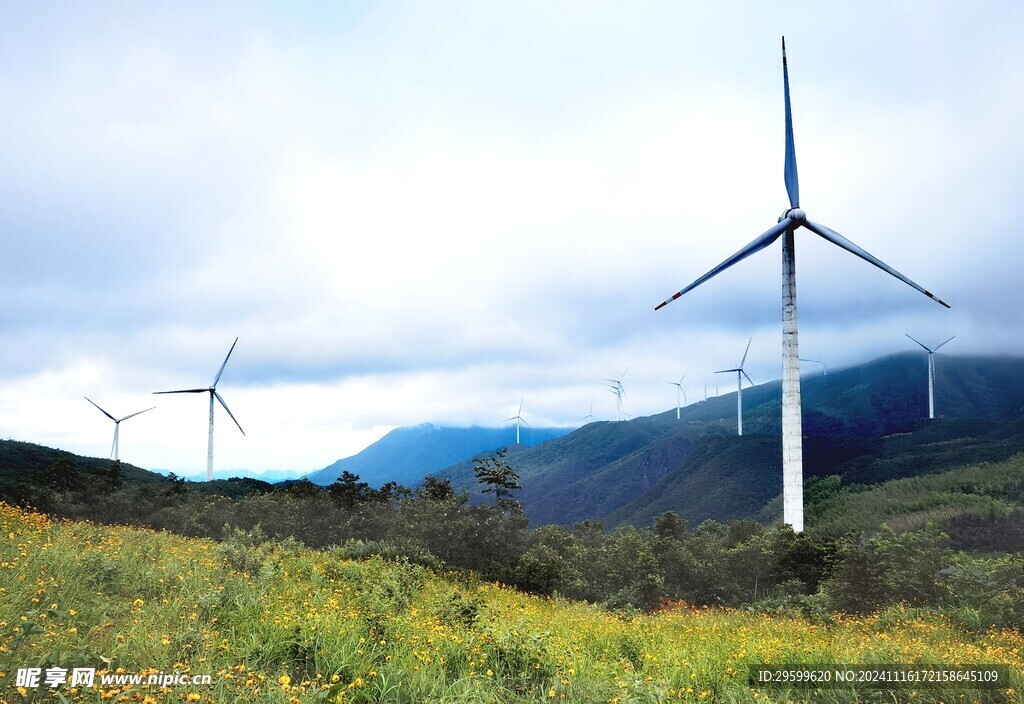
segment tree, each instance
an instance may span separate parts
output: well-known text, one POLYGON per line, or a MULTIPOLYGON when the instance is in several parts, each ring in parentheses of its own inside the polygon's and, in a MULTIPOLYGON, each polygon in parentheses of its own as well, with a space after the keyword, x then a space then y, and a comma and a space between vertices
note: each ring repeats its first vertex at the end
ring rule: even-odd
POLYGON ((51 465, 36 476, 37 481, 43 486, 56 492, 66 491, 71 492, 81 491, 84 487, 84 481, 79 468, 66 457, 58 457, 51 465))
POLYGON ((107 471, 106 475, 110 483, 111 488, 114 489, 120 488, 122 484, 122 466, 120 460, 114 460, 107 471))
POLYGON ((503 509, 521 509, 520 503, 512 499, 512 490, 520 489, 519 476, 511 467, 506 459, 506 450, 499 450, 494 457, 478 458, 474 459, 474 473, 478 481, 485 486, 482 490, 483 493, 495 493, 496 507, 503 509))
POLYGON ((344 470, 340 476, 329 486, 328 491, 333 501, 340 506, 351 508, 360 503, 364 503, 372 499, 374 492, 366 482, 360 482, 360 476, 344 470))
POLYGON ((418 491, 419 496, 428 500, 438 502, 447 500, 453 498, 455 493, 450 479, 436 477, 432 475, 426 475, 423 480, 423 484, 418 491))

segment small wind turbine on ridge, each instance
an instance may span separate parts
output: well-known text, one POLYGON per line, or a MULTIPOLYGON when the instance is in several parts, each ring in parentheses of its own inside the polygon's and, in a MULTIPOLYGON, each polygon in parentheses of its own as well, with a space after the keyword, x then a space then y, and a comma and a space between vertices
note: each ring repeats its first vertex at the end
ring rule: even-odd
POLYGON ((677 420, 681 419, 680 410, 680 396, 681 394, 685 403, 685 391, 682 386, 682 383, 688 372, 687 370, 682 376, 678 382, 664 382, 668 384, 677 386, 677 420))
POLYGON ((590 403, 590 409, 589 413, 580 419, 586 421, 590 420, 592 421, 594 417, 592 412, 593 408, 593 398, 590 403))
POLYGON ((737 409, 738 435, 742 436, 743 432, 742 419, 742 378, 746 377, 753 387, 754 384, 744 369, 745 361, 752 339, 750 339, 740 363, 737 368, 717 371, 713 373, 722 373, 737 372, 737 409))
POLYGON ((213 477, 213 443, 214 421, 214 398, 218 401, 245 437, 244 431, 216 389, 218 383, 238 340, 237 336, 215 377, 211 387, 181 390, 154 392, 154 394, 204 393, 210 393, 209 408, 208 460, 207 465, 207 481, 211 481, 213 477))
POLYGON ((618 379, 603 379, 611 392, 617 397, 617 411, 616 422, 620 421, 623 412, 622 405, 622 400, 625 396, 623 381, 628 371, 628 367, 618 379))
POLYGON ((112 456, 115 461, 119 461, 119 428, 120 422, 153 409, 156 407, 151 407, 128 415, 118 419, 100 407, 88 397, 83 397, 90 403, 115 423, 115 427, 111 452, 112 456))
POLYGON ((517 415, 507 419, 503 422, 516 421, 516 445, 520 444, 520 422, 529 426, 529 424, 522 418, 521 414, 523 403, 523 397, 521 397, 521 401, 517 415))
POLYGON ((930 292, 831 229, 809 220, 799 201, 799 189, 785 42, 783 37, 782 50, 785 120, 785 146, 784 179, 790 205, 778 219, 778 223, 714 268, 657 306, 657 310, 742 260, 763 249, 782 237, 783 309, 782 431, 784 519, 797 533, 803 530, 802 436, 796 294, 795 257, 795 234, 798 229, 805 228, 835 245, 867 261, 944 306, 950 306, 930 292))
POLYGON ((928 387, 929 409, 929 419, 934 419, 934 381, 935 377, 934 362, 933 356, 936 351, 956 337, 955 335, 933 349, 929 348, 908 334, 906 336, 925 349, 928 354, 928 387))

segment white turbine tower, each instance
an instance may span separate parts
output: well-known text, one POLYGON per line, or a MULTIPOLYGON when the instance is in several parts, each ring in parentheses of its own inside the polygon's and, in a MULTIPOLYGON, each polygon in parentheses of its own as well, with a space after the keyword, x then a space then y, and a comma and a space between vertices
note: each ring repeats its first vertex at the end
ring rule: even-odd
POLYGON ((956 337, 955 335, 933 349, 929 348, 908 334, 906 336, 918 344, 927 352, 928 366, 928 388, 929 410, 929 419, 934 419, 934 381, 935 377, 934 362, 933 356, 936 351, 956 337))
POLYGON ((503 422, 516 421, 516 445, 520 444, 520 423, 526 424, 528 426, 530 425, 522 418, 521 414, 523 403, 523 399, 521 396, 521 401, 517 415, 507 419, 503 422))
POLYGON ((88 397, 84 397, 86 400, 114 422, 115 426, 112 447, 112 456, 115 461, 119 461, 119 428, 120 422, 153 409, 156 407, 151 407, 128 415, 118 419, 100 407, 88 397))
POLYGON ((777 224, 710 271, 656 307, 660 308, 747 257, 765 248, 782 236, 783 369, 782 392, 782 424, 784 519, 797 533, 803 530, 802 442, 795 266, 795 232, 802 227, 878 267, 948 308, 948 304, 831 229, 809 220, 799 204, 799 190, 785 45, 783 37, 782 49, 785 115, 785 153, 784 176, 790 206, 780 217, 777 224))
POLYGON ((608 387, 610 392, 614 394, 617 398, 617 411, 616 422, 620 421, 623 411, 622 404, 622 400, 625 396, 623 381, 628 371, 628 367, 618 379, 603 379, 608 387))
POLYGON ((753 387, 754 384, 744 369, 745 361, 752 339, 750 339, 740 363, 737 368, 717 371, 715 373, 722 373, 737 372, 737 411, 738 435, 742 436, 743 432, 742 419, 742 379, 744 375, 753 387))
POLYGON ((682 383, 688 372, 687 370, 682 376, 678 382, 664 382, 677 387, 677 420, 681 419, 680 410, 680 397, 681 395, 685 404, 685 391, 682 386, 682 383))
POLYGON ((207 481, 211 481, 213 477, 213 450, 214 416, 214 398, 218 401, 229 415, 244 436, 244 431, 229 409, 222 397, 216 392, 216 387, 233 350, 238 340, 237 336, 211 385, 207 388, 154 392, 156 394, 203 393, 208 392, 210 396, 209 409, 208 459, 207 464, 207 481))

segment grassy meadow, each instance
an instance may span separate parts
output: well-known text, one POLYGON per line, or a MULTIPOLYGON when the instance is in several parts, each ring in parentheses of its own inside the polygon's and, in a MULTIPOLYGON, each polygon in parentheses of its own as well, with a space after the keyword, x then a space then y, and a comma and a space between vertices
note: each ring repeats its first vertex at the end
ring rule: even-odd
POLYGON ((823 623, 728 609, 695 609, 677 603, 652 614, 614 614, 583 603, 531 596, 460 573, 437 573, 421 566, 372 558, 360 560, 338 550, 313 551, 288 541, 260 544, 236 538, 220 543, 147 530, 57 520, 0 503, 0 696, 4 701, 123 702, 409 702, 782 702, 1021 701, 1024 638, 1017 630, 964 631, 936 611, 897 606, 867 617, 836 616, 823 623), (819 691, 752 688, 746 683, 748 663, 856 663, 1009 664, 1012 689, 827 690, 819 691), (18 667, 94 667, 108 673, 178 672, 213 676, 210 685, 17 688, 14 675, 18 667))

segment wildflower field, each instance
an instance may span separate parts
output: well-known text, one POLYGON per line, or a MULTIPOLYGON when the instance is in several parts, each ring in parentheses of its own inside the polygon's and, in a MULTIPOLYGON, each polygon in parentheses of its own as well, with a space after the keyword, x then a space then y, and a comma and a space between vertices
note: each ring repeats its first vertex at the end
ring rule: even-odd
POLYGON ((4 701, 121 702, 611 702, 884 702, 1018 702, 1024 663, 1024 636, 1013 630, 964 631, 936 611, 894 607, 869 617, 836 617, 824 623, 724 609, 691 609, 682 605, 649 615, 619 616, 582 603, 534 597, 460 573, 437 573, 421 566, 378 559, 352 560, 340 551, 313 551, 292 543, 212 542, 141 529, 63 521, 0 504, 0 696, 4 701), (1011 672, 1010 688, 984 690, 953 687, 896 690, 844 689, 768 689, 748 685, 748 665, 761 663, 865 663, 1006 664, 1011 672), (98 677, 93 686, 18 686, 17 669, 95 667, 98 677), (151 674, 210 675, 210 683, 166 686, 127 683, 100 686, 99 675, 151 674))

